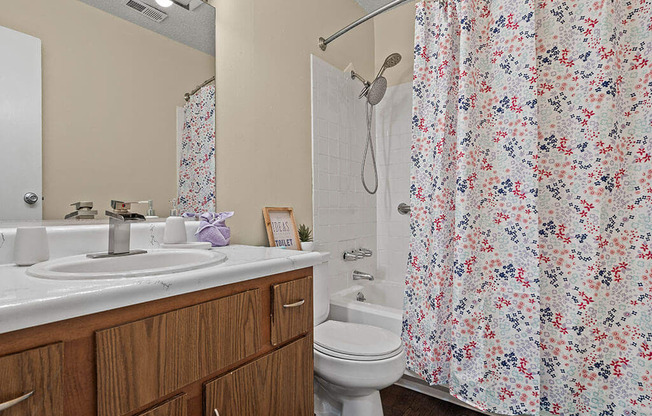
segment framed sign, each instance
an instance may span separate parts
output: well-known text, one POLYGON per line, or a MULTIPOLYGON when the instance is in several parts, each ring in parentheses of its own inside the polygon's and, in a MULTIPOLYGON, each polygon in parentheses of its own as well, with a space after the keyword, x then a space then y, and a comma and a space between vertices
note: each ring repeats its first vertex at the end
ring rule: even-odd
POLYGON ((297 228, 294 217, 293 209, 288 207, 264 207, 263 212, 270 247, 284 247, 296 250, 301 250, 300 241, 297 228))

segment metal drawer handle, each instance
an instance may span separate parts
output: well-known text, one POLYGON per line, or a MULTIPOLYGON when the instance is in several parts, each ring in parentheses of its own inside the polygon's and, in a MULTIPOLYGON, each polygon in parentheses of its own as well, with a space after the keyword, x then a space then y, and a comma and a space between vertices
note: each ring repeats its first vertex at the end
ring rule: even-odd
POLYGON ((19 397, 0 404, 0 411, 2 411, 8 409, 21 402, 27 399, 32 395, 33 395, 34 391, 30 391, 30 392, 23 395, 19 397))
POLYGON ((303 299, 299 301, 294 303, 289 304, 285 304, 284 303, 283 308, 291 308, 298 307, 304 304, 305 302, 305 300, 303 299))

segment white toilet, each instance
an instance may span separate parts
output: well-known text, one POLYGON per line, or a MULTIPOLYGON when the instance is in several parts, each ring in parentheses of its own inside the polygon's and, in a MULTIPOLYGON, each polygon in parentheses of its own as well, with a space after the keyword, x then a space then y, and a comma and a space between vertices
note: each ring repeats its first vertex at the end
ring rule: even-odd
POLYGON ((379 391, 399 380, 405 370, 405 354, 400 337, 385 329, 367 325, 327 320, 330 304, 328 285, 329 275, 328 262, 314 267, 313 283, 314 287, 314 350, 315 394, 315 410, 317 415, 368 416, 383 416, 383 411, 379 391))

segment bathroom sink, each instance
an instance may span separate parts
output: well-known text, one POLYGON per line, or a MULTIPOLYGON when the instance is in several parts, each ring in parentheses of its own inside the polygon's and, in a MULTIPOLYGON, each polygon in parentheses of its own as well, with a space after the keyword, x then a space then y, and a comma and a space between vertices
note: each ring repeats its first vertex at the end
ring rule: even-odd
POLYGON ((27 269, 28 275, 40 278, 62 280, 111 279, 140 277, 175 273, 209 267, 225 262, 228 258, 224 253, 208 250, 166 250, 149 250, 143 254, 98 258, 89 258, 85 255, 67 257, 36 264, 27 269))

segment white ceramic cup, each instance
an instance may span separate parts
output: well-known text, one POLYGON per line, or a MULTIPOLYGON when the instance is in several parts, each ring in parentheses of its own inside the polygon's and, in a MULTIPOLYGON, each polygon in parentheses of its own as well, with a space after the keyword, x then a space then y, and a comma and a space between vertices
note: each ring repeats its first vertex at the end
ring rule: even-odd
POLYGON ((166 218, 166 223, 164 233, 164 244, 179 244, 187 242, 186 230, 185 225, 185 219, 181 217, 171 217, 166 218))
POLYGON ((19 266, 29 266, 49 259, 49 248, 46 227, 19 227, 17 229, 14 244, 14 262, 19 266))

